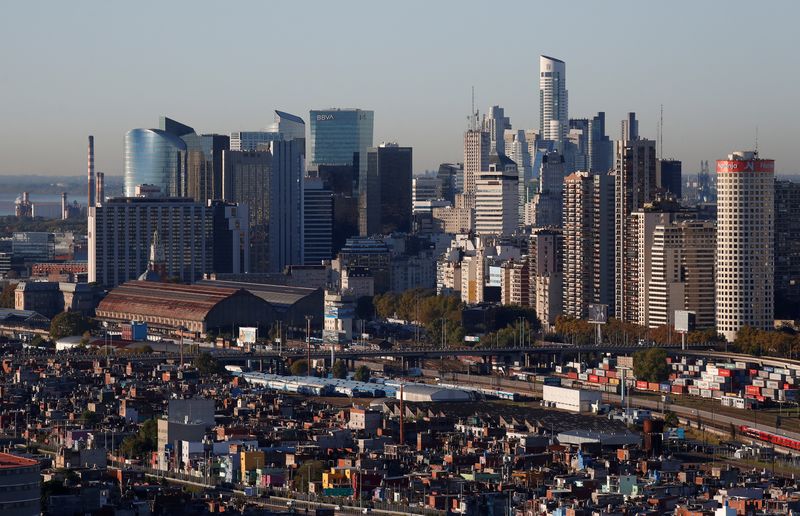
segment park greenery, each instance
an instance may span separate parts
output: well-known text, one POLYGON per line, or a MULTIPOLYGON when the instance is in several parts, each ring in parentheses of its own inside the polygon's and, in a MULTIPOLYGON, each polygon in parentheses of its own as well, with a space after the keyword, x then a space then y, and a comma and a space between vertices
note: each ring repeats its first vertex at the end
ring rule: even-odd
POLYGON ((633 357, 633 371, 636 379, 651 382, 662 382, 668 379, 670 368, 667 362, 667 354, 665 350, 661 348, 649 348, 635 353, 633 357))
POLYGON ((204 352, 196 356, 193 361, 193 364, 197 369, 200 374, 207 375, 221 373, 225 369, 210 353, 204 352))
POLYGON ((341 360, 336 360, 333 365, 331 371, 333 378, 339 379, 343 379, 347 377, 348 370, 346 364, 341 360))
POLYGON ((52 320, 50 328, 50 337, 54 340, 69 336, 82 335, 93 329, 92 321, 78 312, 68 311, 56 315, 52 320))
POLYGON ((371 370, 365 365, 360 365, 355 371, 353 377, 354 380, 364 382, 368 382, 371 374, 371 370))
POLYGON ((154 419, 149 419, 142 424, 137 434, 126 437, 122 442, 120 446, 120 453, 127 458, 141 458, 147 453, 157 449, 157 440, 158 434, 157 421, 154 419))

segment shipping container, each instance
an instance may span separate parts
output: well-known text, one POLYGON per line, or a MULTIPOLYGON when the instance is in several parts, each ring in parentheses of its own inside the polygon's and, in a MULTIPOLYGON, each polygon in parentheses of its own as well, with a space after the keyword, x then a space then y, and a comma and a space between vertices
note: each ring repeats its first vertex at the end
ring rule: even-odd
POLYGON ((682 385, 672 385, 671 390, 672 394, 685 394, 686 392, 686 387, 682 385))

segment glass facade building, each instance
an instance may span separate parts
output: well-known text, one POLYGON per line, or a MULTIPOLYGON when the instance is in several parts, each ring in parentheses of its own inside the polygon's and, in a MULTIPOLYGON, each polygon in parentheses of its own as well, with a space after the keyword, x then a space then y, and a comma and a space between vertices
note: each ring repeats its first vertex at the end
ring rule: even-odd
POLYGON ((321 165, 354 165, 358 158, 359 166, 359 172, 366 169, 366 152, 373 144, 374 112, 370 110, 350 109, 331 109, 327 110, 310 110, 310 140, 309 169, 317 169, 321 165))
POLYGON ((182 192, 182 179, 185 172, 187 148, 186 144, 180 137, 159 129, 134 129, 126 132, 124 144, 124 177, 125 197, 131 197, 135 195, 135 186, 142 184, 147 184, 157 186, 165 196, 180 196, 182 192))

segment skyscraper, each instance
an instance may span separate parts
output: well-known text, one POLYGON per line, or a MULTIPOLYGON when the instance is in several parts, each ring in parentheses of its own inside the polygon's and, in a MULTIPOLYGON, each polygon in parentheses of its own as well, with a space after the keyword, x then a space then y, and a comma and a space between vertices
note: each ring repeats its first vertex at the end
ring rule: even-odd
POLYGON ((504 135, 505 131, 511 129, 510 119, 505 116, 503 107, 497 106, 491 106, 487 114, 484 115, 483 124, 483 130, 489 134, 490 140, 490 153, 496 152, 500 154, 506 154, 505 149, 505 144, 504 135))
POLYGON ((275 132, 267 131, 240 131, 230 133, 230 150, 235 151, 254 151, 264 147, 268 146, 270 142, 280 139, 280 134, 275 132))
POLYGON ((134 196, 136 186, 146 184, 158 187, 163 195, 175 197, 185 195, 184 179, 186 168, 187 144, 180 136, 194 132, 192 129, 177 123, 164 124, 173 120, 164 119, 160 129, 134 129, 126 132, 124 146, 124 189, 126 198, 134 196))
POLYGON ((519 226, 518 201, 519 190, 518 185, 519 180, 516 164, 506 156, 501 154, 492 154, 488 170, 481 172, 476 181, 475 212, 475 230, 478 235, 512 235, 519 226))
POLYGON ((635 139, 617 141, 615 148, 615 221, 616 263, 615 267, 616 289, 615 312, 618 318, 630 322, 635 322, 638 318, 636 305, 628 302, 624 291, 625 285, 624 278, 633 271, 629 269, 635 258, 636 249, 630 243, 634 241, 630 226, 630 217, 632 213, 655 199, 657 188, 656 163, 656 146, 654 141, 639 138, 635 129, 638 124, 633 116, 629 117, 622 125, 628 129, 622 131, 624 136, 635 136, 635 139))
POLYGON ((606 133, 604 112, 599 112, 593 118, 589 120, 589 157, 590 171, 594 173, 601 173, 605 174, 613 168, 613 160, 614 156, 613 143, 606 133))
POLYGON ((270 205, 269 198, 272 157, 270 150, 260 151, 223 151, 223 198, 228 201, 241 203, 248 206, 249 248, 249 263, 251 272, 264 273, 269 271, 268 234, 270 215, 270 205))
POLYGON ((540 75, 539 91, 540 95, 540 134, 543 139, 561 143, 566 139, 568 128, 568 93, 566 87, 566 71, 564 61, 541 54, 539 63, 540 75))
POLYGON ((303 185, 305 153, 305 139, 300 139, 273 141, 271 145, 272 159, 269 190, 269 221, 268 225, 269 247, 269 272, 282 272, 286 266, 300 264, 302 255, 303 213, 303 185))
POLYGON ((396 144, 383 144, 379 147, 368 149, 366 158, 367 166, 365 183, 360 183, 359 206, 359 227, 362 236, 410 231, 412 207, 412 147, 401 147, 396 144))
POLYGON ((564 181, 563 226, 563 306, 565 314, 576 317, 586 317, 589 303, 608 304, 609 313, 613 315, 614 285, 614 191, 611 176, 580 171, 567 176, 564 181))
POLYGON ((489 169, 490 141, 490 136, 487 132, 476 129, 469 129, 464 136, 463 193, 467 199, 468 204, 474 205, 474 197, 476 193, 476 183, 477 179, 481 173, 489 169))
POLYGON ((788 181, 776 181, 775 202, 775 301, 776 317, 780 319, 793 319, 800 318, 800 183, 788 181))
POLYGON ((274 121, 268 129, 264 131, 248 131, 232 132, 230 136, 230 150, 241 151, 252 151, 266 148, 272 141, 305 138, 305 124, 301 117, 277 110, 274 111, 274 121))
POLYGON ((321 165, 358 165, 359 177, 366 169, 366 150, 373 146, 373 136, 374 112, 370 110, 352 109, 339 109, 334 108, 327 110, 310 110, 310 130, 309 169, 316 170, 321 165))
POLYGON ((301 139, 305 140, 306 136, 305 131, 305 123, 301 117, 279 110, 275 110, 274 115, 274 121, 270 128, 270 132, 277 134, 280 140, 286 140, 301 139))
POLYGON ((760 329, 768 329, 773 326, 774 314, 774 252, 775 206, 774 161, 769 159, 759 159, 757 152, 736 151, 723 160, 717 160, 716 169, 718 176, 718 231, 717 235, 716 328, 730 341, 734 340, 738 331, 745 325, 760 329))
POLYGON ((517 164, 519 179, 519 203, 520 223, 524 225, 524 214, 525 204, 530 201, 534 191, 534 181, 531 156, 530 157, 529 147, 524 130, 506 130, 504 135, 506 154, 509 158, 517 164))
POLYGON ((198 135, 192 132, 180 137, 186 142, 187 152, 185 182, 185 191, 183 195, 190 197, 200 202, 211 200, 221 199, 222 191, 222 154, 224 150, 228 150, 230 141, 229 136, 214 134, 198 135))
POLYGON ((532 232, 529 253, 530 284, 532 292, 532 303, 541 322, 547 328, 552 328, 558 315, 562 315, 563 309, 563 234, 561 230, 555 229, 542 229, 532 232))
POLYGON ((247 206, 220 200, 213 200, 208 203, 211 211, 213 243, 212 270, 216 273, 224 273, 241 274, 250 272, 249 265, 250 254, 249 249, 249 232, 248 227, 249 219, 247 206))
POLYGON ((530 214, 527 221, 534 227, 561 227, 562 222, 563 192, 565 173, 565 164, 563 156, 559 152, 554 151, 543 155, 539 178, 539 192, 535 194, 529 207, 530 214))
POLYGON ((657 175, 658 185, 661 191, 670 193, 677 199, 681 199, 682 193, 682 165, 681 161, 673 159, 659 159, 657 162, 657 175))
POLYGON ((302 264, 307 265, 318 265, 324 260, 332 259, 333 218, 334 214, 334 202, 333 193, 320 178, 304 177, 303 198, 303 253, 302 264))

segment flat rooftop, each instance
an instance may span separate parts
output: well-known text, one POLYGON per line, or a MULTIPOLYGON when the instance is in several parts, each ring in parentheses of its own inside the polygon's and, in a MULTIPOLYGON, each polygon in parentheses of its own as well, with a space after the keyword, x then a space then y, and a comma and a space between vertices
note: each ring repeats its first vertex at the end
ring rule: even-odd
POLYGON ((38 461, 31 459, 10 454, 4 453, 0 453, 0 469, 5 469, 19 467, 26 467, 38 465, 38 461))

